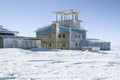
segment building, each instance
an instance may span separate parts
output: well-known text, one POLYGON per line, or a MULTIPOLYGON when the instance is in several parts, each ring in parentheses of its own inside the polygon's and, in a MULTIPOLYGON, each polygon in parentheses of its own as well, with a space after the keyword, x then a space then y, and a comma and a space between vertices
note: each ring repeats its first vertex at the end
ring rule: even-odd
MULTIPOLYGON (((87 33, 86 29, 84 29, 81 25, 81 23, 82 21, 78 19, 78 17, 79 11, 77 10, 73 10, 73 9, 71 10, 67 10, 54 12, 56 15, 56 20, 52 22, 53 23, 49 25, 42 28, 37 29, 36 32, 36 37, 40 39, 42 39, 41 42, 41 46, 42 48, 51 49, 57 49, 59 48, 73 50, 80 50, 84 47, 88 47, 89 45, 89 40, 86 39, 86 31, 87 33)), ((111 46, 109 45, 108 45, 109 47, 111 46)), ((91 46, 92 48, 92 45, 91 46)))
POLYGON ((16 36, 16 34, 20 33, 16 31, 11 31, 2 27, 2 25, 0 25, 0 48, 20 48, 27 49, 32 48, 36 48, 40 47, 40 43, 41 45, 40 41, 41 40, 36 38, 30 37, 24 37, 16 36))
POLYGON ((84 46, 91 47, 100 47, 100 50, 110 50, 110 42, 102 41, 98 39, 86 39, 85 44, 84 42, 84 46))
POLYGON ((84 29, 80 26, 81 20, 78 20, 78 17, 79 11, 75 10, 66 10, 64 11, 59 11, 55 12, 56 16, 56 21, 52 21, 54 22, 50 25, 46 26, 42 28, 37 29, 36 32, 36 37, 42 39, 41 44, 42 42, 41 47, 44 48, 53 49, 57 49, 62 47, 64 49, 80 49, 82 48, 82 44, 83 42, 86 38, 86 30, 84 29))

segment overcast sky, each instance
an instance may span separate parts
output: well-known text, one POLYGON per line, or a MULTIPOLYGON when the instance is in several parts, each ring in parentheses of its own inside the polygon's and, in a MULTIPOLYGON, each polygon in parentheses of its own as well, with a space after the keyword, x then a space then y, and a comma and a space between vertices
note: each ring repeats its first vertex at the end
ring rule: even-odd
POLYGON ((35 37, 35 33, 34 31, 38 28, 51 24, 55 19, 55 14, 52 13, 55 11, 71 9, 75 9, 80 11, 79 18, 80 20, 84 20, 83 21, 81 24, 87 31, 87 37, 92 38, 97 38, 105 41, 109 41, 112 42, 113 45, 120 45, 120 0, 0 0, 0 24, 4 26, 4 28, 6 28, 12 30, 18 31, 21 33, 18 35, 23 36, 28 36, 35 37))

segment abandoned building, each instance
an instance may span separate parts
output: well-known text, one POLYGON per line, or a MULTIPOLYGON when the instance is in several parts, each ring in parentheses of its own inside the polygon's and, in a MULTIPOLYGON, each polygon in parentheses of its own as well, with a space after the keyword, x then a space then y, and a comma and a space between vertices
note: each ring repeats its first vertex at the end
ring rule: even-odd
POLYGON ((89 38, 88 40, 87 38, 84 44, 84 46, 93 47, 100 47, 100 50, 110 50, 110 42, 102 41, 98 39, 93 39, 89 38))
POLYGON ((16 34, 20 33, 16 31, 11 31, 7 29, 6 29, 2 27, 4 26, 0 25, 0 48, 20 48, 27 49, 32 48, 36 48, 40 47, 40 43, 41 45, 40 41, 41 40, 36 38, 30 37, 26 37, 16 36, 16 34))
POLYGON ((96 44, 98 43, 97 47, 100 47, 102 51, 103 50, 110 50, 110 42, 103 42, 99 43, 99 41, 95 42, 95 41, 88 40, 86 36, 87 35, 86 32, 87 32, 86 29, 85 29, 81 27, 81 23, 82 21, 78 19, 79 10, 75 10, 71 9, 73 10, 67 10, 54 12, 56 15, 56 21, 53 21, 52 24, 49 25, 42 28, 37 29, 36 32, 36 37, 40 39, 41 39, 41 48, 54 49, 63 48, 61 49, 76 50, 80 50, 84 47, 89 47, 87 46, 95 47, 95 43, 96 44), (102 46, 106 46, 107 47, 102 47, 102 46))

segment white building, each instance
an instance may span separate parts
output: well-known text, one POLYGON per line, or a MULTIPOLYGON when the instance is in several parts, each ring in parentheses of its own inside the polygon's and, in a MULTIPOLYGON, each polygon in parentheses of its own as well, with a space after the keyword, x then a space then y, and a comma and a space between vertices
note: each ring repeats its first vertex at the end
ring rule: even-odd
POLYGON ((91 47, 100 47, 100 50, 110 50, 110 42, 102 41, 98 39, 86 39, 84 46, 91 47))
POLYGON ((96 46, 99 47, 101 47, 101 50, 109 50, 110 48, 110 43, 108 42, 91 42, 91 41, 86 39, 86 37, 87 39, 86 34, 87 36, 86 31, 87 33, 86 29, 82 28, 81 23, 82 21, 78 19, 79 10, 75 10, 71 9, 73 10, 67 10, 54 12, 56 15, 56 21, 53 21, 52 24, 49 25, 42 28, 37 29, 36 32, 36 37, 43 40, 41 42, 41 46, 42 48, 55 49, 61 48, 63 49, 76 50, 80 50, 84 47, 93 46, 94 48, 95 44, 100 44, 96 46), (94 45, 89 45, 92 43, 94 45), (102 46, 105 45, 104 47, 102 46))
POLYGON ((75 10, 67 10, 63 11, 59 11, 55 12, 56 16, 56 21, 52 21, 54 22, 48 26, 46 26, 42 28, 37 29, 36 32, 36 37, 43 40, 40 42, 42 43, 41 46, 42 48, 55 49, 61 48, 64 49, 68 49, 77 50, 81 49, 83 45, 82 45, 84 40, 86 39, 86 30, 82 28, 80 24, 81 24, 81 20, 78 19, 78 17, 79 11, 75 10))
POLYGON ((1 25, 0 27, 0 48, 20 48, 27 49, 32 48, 36 48, 40 47, 41 41, 40 39, 31 37, 23 37, 17 36, 15 35, 19 33, 16 31, 11 31, 2 27, 1 25))

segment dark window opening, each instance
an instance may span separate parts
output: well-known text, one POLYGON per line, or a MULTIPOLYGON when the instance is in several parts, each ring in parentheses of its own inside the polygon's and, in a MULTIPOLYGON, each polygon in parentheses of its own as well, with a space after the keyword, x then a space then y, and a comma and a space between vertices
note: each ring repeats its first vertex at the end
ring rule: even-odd
POLYGON ((75 46, 77 46, 77 43, 75 43, 75 46))
POLYGON ((63 38, 65 38, 65 35, 63 33, 63 38))
POLYGON ((49 43, 50 48, 51 47, 51 43, 49 43))
POLYGON ((60 33, 58 37, 61 38, 61 37, 60 33))
POLYGON ((85 33, 83 36, 83 39, 87 38, 86 37, 85 33))

